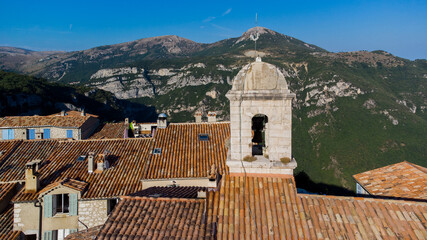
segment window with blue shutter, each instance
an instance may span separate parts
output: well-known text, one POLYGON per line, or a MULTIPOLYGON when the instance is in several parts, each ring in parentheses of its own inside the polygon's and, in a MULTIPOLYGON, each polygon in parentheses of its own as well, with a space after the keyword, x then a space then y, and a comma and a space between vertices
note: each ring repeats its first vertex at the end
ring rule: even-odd
POLYGON ((43 138, 46 139, 50 139, 51 138, 50 135, 50 129, 44 129, 43 132, 43 138))
POLYGON ((43 240, 53 240, 53 231, 45 231, 43 235, 43 240))
POLYGON ((53 206, 52 195, 45 195, 43 199, 43 203, 44 215, 45 218, 52 217, 53 213, 52 209, 53 206))
POLYGON ((5 140, 10 140, 14 139, 14 129, 4 129, 2 132, 2 139, 5 140))
POLYGON ((78 194, 69 194, 69 215, 72 216, 77 216, 78 212, 78 197, 77 199, 78 194))
POLYGON ((67 133, 67 138, 73 138, 73 130, 67 130, 66 135, 67 133))
POLYGON ((35 129, 29 129, 28 132, 28 139, 35 139, 35 129))

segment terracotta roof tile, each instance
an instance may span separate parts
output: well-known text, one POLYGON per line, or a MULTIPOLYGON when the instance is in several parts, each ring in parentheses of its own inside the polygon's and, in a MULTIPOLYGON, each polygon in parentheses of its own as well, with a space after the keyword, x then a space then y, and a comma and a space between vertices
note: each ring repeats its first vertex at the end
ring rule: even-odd
POLYGON ((86 188, 88 184, 86 182, 80 181, 73 179, 66 178, 61 180, 60 180, 50 184, 45 187, 40 191, 38 193, 39 195, 56 188, 60 186, 64 186, 78 191, 83 192, 86 188))
POLYGON ((69 117, 63 116, 11 116, 9 117, 5 117, 0 120, 0 128, 17 127, 30 127, 47 126, 62 127, 79 128, 88 120, 94 117, 88 116, 67 116, 69 117))
POLYGON ((227 150, 225 144, 230 135, 230 123, 195 123, 191 124, 170 124, 166 129, 157 129, 155 133, 153 149, 157 148, 161 149, 161 154, 152 154, 149 162, 146 167, 144 174, 144 179, 184 178, 193 177, 208 177, 210 169, 214 164, 219 174, 227 173, 228 169, 225 163, 227 154, 227 150), (199 140, 199 134, 208 134, 210 138, 206 141, 199 140))
MULTIPOLYGON (((66 117, 77 117, 81 116, 81 112, 79 111, 69 110, 71 111, 66 111, 65 114, 66 117)), ((92 114, 86 113, 85 112, 85 116, 91 116, 97 118, 100 116, 92 114)), ((50 115, 46 115, 49 116, 61 116, 61 112, 53 114, 50 115)))
MULTIPOLYGON (((38 170, 42 188, 47 185, 68 178, 74 179, 88 183, 87 190, 83 193, 82 198, 100 198, 113 197, 125 195, 142 190, 141 177, 142 179, 143 169, 151 144, 151 139, 110 139, 106 140, 89 140, 67 141, 59 141, 51 155, 42 161, 42 167, 38 170), (104 153, 107 149, 110 153, 110 168, 107 169, 100 173, 88 173, 88 160, 80 161, 76 161, 80 155, 86 155, 90 152, 94 152, 95 155, 104 153)), ((37 198, 39 193, 31 194, 21 190, 13 200, 16 201, 31 201, 37 198)))
POLYGON ((293 178, 264 177, 242 176, 235 176, 225 175, 221 181, 220 190, 215 192, 208 192, 207 203, 207 225, 206 234, 207 238, 228 239, 306 239, 310 238, 309 228, 300 211, 302 207, 298 202, 299 199, 296 194, 295 184, 293 178))
POLYGON ((0 205, 6 196, 7 198, 11 193, 11 192, 15 191, 17 183, 2 183, 4 184, 0 184, 0 205))
MULTIPOLYGON (((58 140, 14 140, 12 141, 0 141, 0 152, 3 148, 4 142, 9 143, 14 143, 13 150, 9 150, 7 156, 2 159, 0 163, 0 182, 16 181, 19 180, 23 181, 25 178, 25 164, 33 160, 38 160, 36 159, 44 160, 50 155, 58 144, 58 140)), ((42 165, 44 164, 42 161, 42 165)))
POLYGON ((107 123, 100 125, 95 131, 90 138, 91 139, 106 139, 111 138, 109 139, 118 138, 123 138, 124 136, 124 132, 127 127, 124 123, 107 123))
POLYGON ((201 191, 207 191, 207 189, 203 187, 152 187, 136 192, 130 195, 131 196, 147 197, 151 197, 182 198, 197 198, 198 196, 198 192, 201 191))
POLYGON ((357 174, 353 176, 358 183, 366 190, 373 195, 404 198, 423 199, 427 199, 427 172, 426 168, 405 161, 400 163, 395 164, 357 174))
POLYGON ((135 197, 126 197, 120 201, 111 214, 98 235, 97 239, 101 240, 106 239, 200 239, 204 237, 204 224, 203 217, 205 209, 205 200, 197 199, 178 199, 135 197))
POLYGON ((306 216, 307 222, 313 239, 333 238, 342 239, 384 239, 393 238, 416 239, 427 239, 427 202, 416 202, 397 200, 388 200, 364 198, 324 196, 297 194, 302 204, 302 211, 306 216))
POLYGON ((100 226, 93 227, 86 230, 84 230, 77 232, 69 234, 65 239, 68 240, 89 240, 96 239, 96 237, 103 226, 104 225, 100 225, 100 226))

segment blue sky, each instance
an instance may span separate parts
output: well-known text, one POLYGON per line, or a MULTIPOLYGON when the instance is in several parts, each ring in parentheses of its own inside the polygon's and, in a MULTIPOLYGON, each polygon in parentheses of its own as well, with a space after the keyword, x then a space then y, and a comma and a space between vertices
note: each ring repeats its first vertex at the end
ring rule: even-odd
POLYGON ((227 38, 240 36, 246 30, 254 26, 255 13, 258 13, 258 25, 268 28, 318 46, 330 51, 383 50, 407 59, 427 58, 427 1, 414 0, 398 1, 391 0, 385 1, 320 1, 187 1, 89 1, 60 1, 38 1, 0 0, 0 46, 13 46, 36 50, 82 50, 97 46, 125 42, 147 37, 173 34, 199 42, 210 43, 227 38))

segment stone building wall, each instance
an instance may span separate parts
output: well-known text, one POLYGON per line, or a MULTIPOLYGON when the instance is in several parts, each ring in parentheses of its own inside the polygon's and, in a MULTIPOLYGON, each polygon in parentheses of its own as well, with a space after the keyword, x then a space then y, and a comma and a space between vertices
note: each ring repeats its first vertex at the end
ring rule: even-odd
POLYGON ((240 160, 246 156, 252 156, 252 150, 251 146, 252 138, 252 119, 255 115, 260 114, 266 115, 268 118, 268 122, 266 125, 266 139, 267 153, 270 160, 280 161, 280 158, 287 157, 291 158, 292 153, 291 150, 292 118, 291 99, 267 100, 258 100, 231 101, 230 105, 231 137, 231 159, 236 160, 240 160))
POLYGON ((105 223, 108 217, 107 210, 108 200, 104 199, 102 200, 94 200, 82 201, 80 200, 78 205, 79 219, 79 231, 84 230, 87 228, 85 227, 89 228, 101 225, 105 223))

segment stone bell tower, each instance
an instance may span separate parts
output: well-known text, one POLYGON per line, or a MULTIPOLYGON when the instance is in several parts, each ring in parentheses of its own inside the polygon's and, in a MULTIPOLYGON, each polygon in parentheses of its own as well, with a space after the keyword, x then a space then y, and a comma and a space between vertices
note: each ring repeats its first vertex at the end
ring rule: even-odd
POLYGON ((231 173, 259 173, 282 174, 293 174, 293 170, 296 166, 296 162, 292 157, 292 99, 296 97, 288 88, 284 75, 274 65, 263 62, 259 56, 256 61, 245 66, 238 73, 233 80, 232 88, 226 95, 230 102, 231 139, 229 152, 227 162, 231 173))

